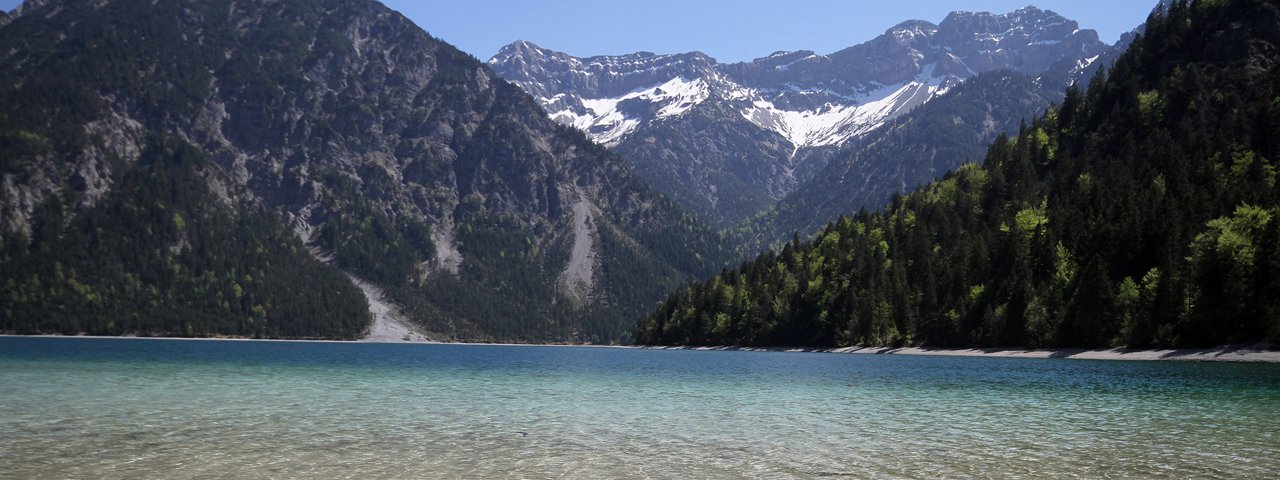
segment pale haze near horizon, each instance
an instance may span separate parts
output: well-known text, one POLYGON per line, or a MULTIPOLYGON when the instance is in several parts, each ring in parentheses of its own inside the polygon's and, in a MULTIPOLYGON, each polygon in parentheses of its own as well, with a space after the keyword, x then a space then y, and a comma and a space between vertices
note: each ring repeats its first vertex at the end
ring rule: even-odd
MULTIPOLYGON (((1079 23, 1080 28, 1096 30, 1103 42, 1112 43, 1143 22, 1157 2, 1152 0, 1005 0, 876 2, 836 0, 798 0, 787 2, 785 8, 777 1, 679 0, 650 0, 643 2, 601 2, 597 0, 524 1, 490 0, 447 1, 387 0, 386 5, 401 12, 429 33, 484 61, 496 53, 501 47, 519 39, 577 56, 630 53, 640 51, 663 53, 704 52, 722 62, 748 61, 781 50, 811 50, 824 55, 871 39, 905 20, 925 20, 938 24, 953 10, 1005 13, 1030 5, 1058 13, 1079 23)), ((11 10, 22 2, 18 0, 0 0, 0 9, 11 10)))

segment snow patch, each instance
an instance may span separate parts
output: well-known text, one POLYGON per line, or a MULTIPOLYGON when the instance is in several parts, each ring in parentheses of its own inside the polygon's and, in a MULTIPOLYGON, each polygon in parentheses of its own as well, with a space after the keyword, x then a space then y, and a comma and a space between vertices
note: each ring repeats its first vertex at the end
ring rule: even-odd
POLYGON ((780 109, 767 99, 756 99, 751 106, 742 111, 743 117, 763 128, 775 131, 785 137, 798 148, 834 145, 839 145, 850 139, 871 131, 918 106, 947 91, 950 77, 933 75, 935 64, 929 64, 911 81, 879 88, 853 98, 853 105, 834 105, 829 103, 818 109, 798 111, 780 109))
POLYGON ((1091 57, 1085 58, 1077 61, 1077 70, 1082 71, 1086 69, 1096 61, 1100 58, 1100 55, 1096 55, 1091 57))
MULTIPOLYGON (((640 125, 641 119, 626 115, 619 108, 619 104, 628 100, 638 99, 662 106, 656 111, 657 119, 681 115, 710 97, 710 88, 703 78, 691 79, 683 77, 676 77, 661 84, 637 89, 618 97, 594 98, 585 98, 580 100, 582 109, 576 112, 571 107, 550 113, 551 117, 558 122, 575 127, 587 133, 594 141, 607 145, 614 145, 640 125)), ((548 99, 542 99, 542 104, 547 105, 560 100, 561 95, 548 99)))

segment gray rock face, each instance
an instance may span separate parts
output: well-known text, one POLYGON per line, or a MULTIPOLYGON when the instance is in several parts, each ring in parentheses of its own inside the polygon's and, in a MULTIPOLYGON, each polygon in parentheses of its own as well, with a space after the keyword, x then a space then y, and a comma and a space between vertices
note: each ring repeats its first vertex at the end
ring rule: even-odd
POLYGON ((564 53, 543 49, 522 39, 504 47, 494 59, 489 64, 502 67, 503 78, 520 85, 537 98, 549 98, 561 93, 590 98, 622 96, 635 90, 660 84, 677 77, 693 78, 709 74, 716 65, 715 60, 699 52, 669 55, 659 55, 649 52, 639 52, 627 55, 578 58, 564 53))
MULTIPOLYGON (((987 13, 953 12, 940 24, 936 37, 937 42, 971 68, 979 72, 1000 69, 1008 69, 1030 75, 1064 67, 1058 64, 1063 61, 1072 62, 1078 58, 1089 58, 1106 52, 1106 45, 1101 43, 1095 30, 1080 30, 1076 22, 1031 7, 1027 7, 1005 15, 992 15, 987 13)), ((1070 63, 1064 66, 1070 68, 1070 63)))
POLYGON ((663 56, 649 53, 581 58, 518 41, 503 48, 488 63, 498 74, 531 93, 556 121, 579 128, 600 143, 618 148, 654 186, 720 227, 733 226, 786 195, 823 167, 833 152, 980 73, 1006 69, 1033 76, 1049 72, 1075 76, 1108 49, 1092 30, 1081 30, 1076 23, 1052 12, 1029 7, 1005 14, 954 12, 939 24, 916 20, 903 22, 870 41, 825 56, 809 51, 779 52, 749 62, 722 64, 699 52, 663 56))

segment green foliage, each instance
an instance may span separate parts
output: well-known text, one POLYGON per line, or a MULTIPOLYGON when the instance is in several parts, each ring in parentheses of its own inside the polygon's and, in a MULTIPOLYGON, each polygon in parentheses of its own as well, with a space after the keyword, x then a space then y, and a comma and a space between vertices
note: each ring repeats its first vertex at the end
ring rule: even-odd
POLYGON ((1275 181, 1276 162, 1280 157, 1280 59, 1276 49, 1258 45, 1280 45, 1280 12, 1269 1, 1239 0, 1190 4, 1174 1, 1167 15, 1151 18, 1146 35, 1085 91, 1069 90, 1065 106, 1022 128, 1015 139, 996 139, 981 167, 965 167, 905 197, 894 197, 881 213, 861 212, 828 225, 811 244, 794 241, 707 282, 680 289, 636 327, 639 344, 802 345, 825 346, 863 345, 1141 347, 1203 346, 1277 338, 1280 333, 1280 197, 1275 181))
POLYGON ((1152 90, 1138 94, 1139 114, 1146 124, 1154 124, 1160 121, 1164 107, 1163 102, 1158 91, 1152 90))
POLYGON ((1030 242, 1037 234, 1041 234, 1049 222, 1048 216, 1046 212, 1047 206, 1046 202, 1041 202, 1038 206, 1024 208, 1017 211, 1014 216, 1013 226, 1006 224, 1002 224, 1000 228, 1002 232, 1015 234, 1023 243, 1030 242))

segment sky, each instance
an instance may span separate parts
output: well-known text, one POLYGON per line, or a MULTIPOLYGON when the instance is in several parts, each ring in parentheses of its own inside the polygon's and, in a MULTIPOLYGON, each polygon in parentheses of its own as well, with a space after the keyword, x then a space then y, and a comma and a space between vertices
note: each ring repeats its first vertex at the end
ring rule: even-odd
MULTIPOLYGON (((1157 0, 909 0, 887 1, 849 0, 654 0, 632 1, 596 0, 384 0, 387 5, 403 13, 426 31, 485 61, 505 45, 519 39, 580 57, 637 52, 674 53, 701 51, 723 62, 748 61, 781 50, 812 50, 824 55, 867 41, 904 20, 919 19, 938 23, 952 10, 1007 12, 1029 5, 1051 10, 1080 23, 1080 27, 1097 30, 1103 42, 1111 43, 1145 20, 1157 0)), ((0 8, 11 11, 21 0, 0 0, 0 8)))
POLYGON ((1087 28, 1097 30, 1103 42, 1112 43, 1144 21, 1158 0, 903 0, 891 1, 843 0, 661 0, 626 1, 600 0, 537 0, 515 1, 493 0, 386 0, 385 4, 404 13, 426 31, 485 61, 503 46, 519 39, 579 57, 647 51, 658 53, 701 51, 723 62, 748 61, 781 50, 812 50, 824 55, 872 39, 903 20, 918 19, 939 23, 952 10, 1007 12, 1029 5, 1057 12, 1087 28))

